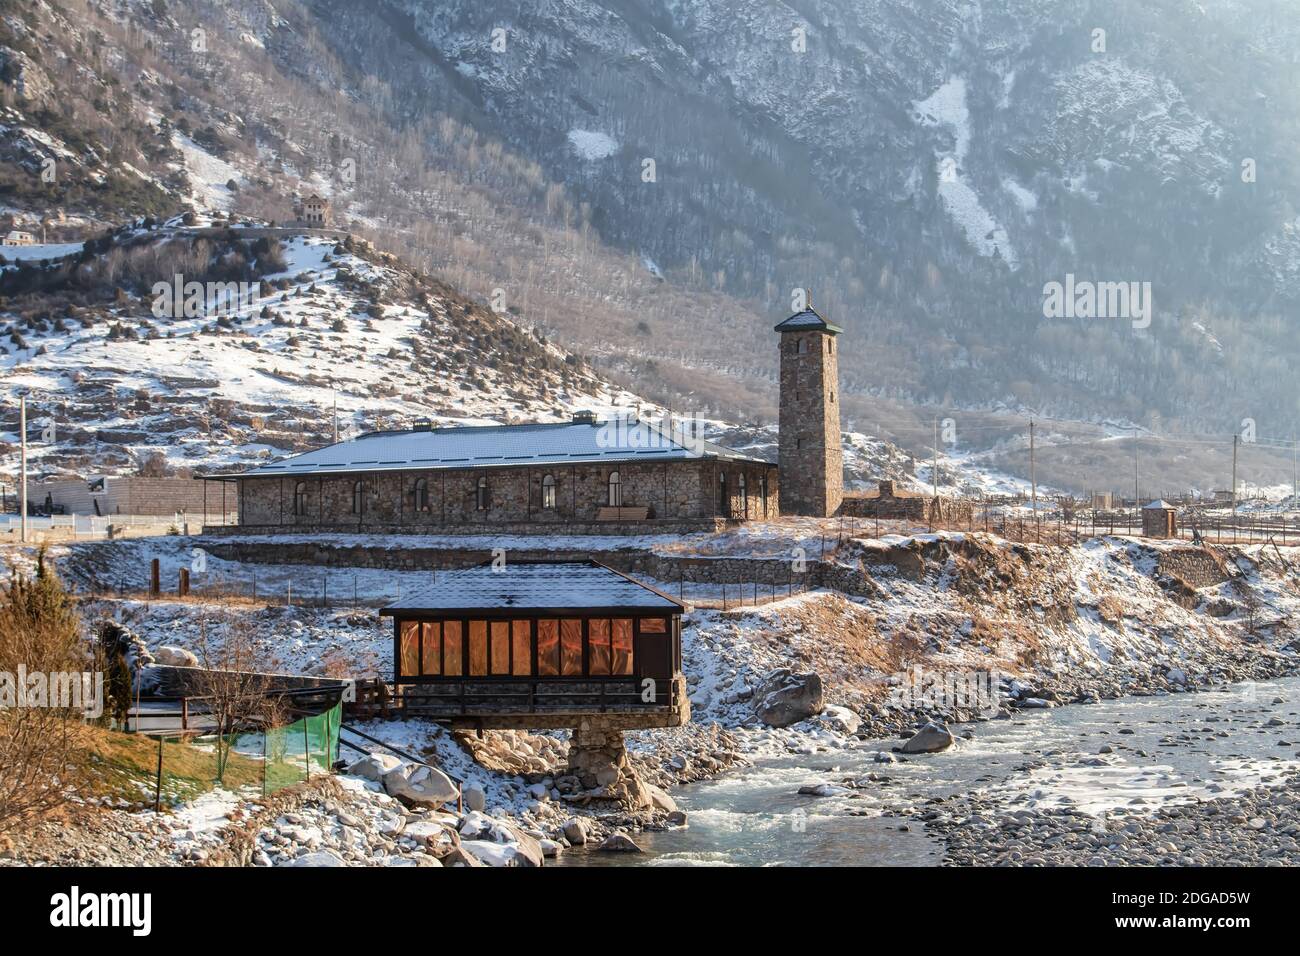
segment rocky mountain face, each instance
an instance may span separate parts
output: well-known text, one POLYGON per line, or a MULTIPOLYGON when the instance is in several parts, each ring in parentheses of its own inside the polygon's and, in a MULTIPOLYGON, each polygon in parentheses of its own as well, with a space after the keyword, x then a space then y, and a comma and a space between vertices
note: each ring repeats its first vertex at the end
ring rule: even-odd
MULTIPOLYGON (((796 286, 846 330, 840 361, 846 429, 893 439, 927 459, 932 418, 954 418, 964 449, 993 449, 1019 437, 1027 413, 1154 429, 1226 432, 1249 415, 1266 435, 1288 435, 1300 414, 1292 382, 1295 300, 1300 291, 1300 231, 1291 199, 1297 186, 1294 48, 1300 28, 1284 0, 1042 2, 666 0, 382 0, 362 5, 335 0, 0 0, 0 211, 21 227, 66 212, 67 231, 191 206, 283 221, 296 193, 330 196, 336 221, 451 283, 519 326, 586 358, 606 382, 667 406, 763 428, 775 415, 775 351, 770 325, 789 311, 796 286), (1043 316, 1046 283, 1136 283, 1132 317, 1043 316)), ((1186 475, 1173 454, 1142 466, 1175 487, 1186 475)), ((1107 465, 1079 486, 1105 484, 1107 465)))
POLYGON ((335 56, 382 76, 393 113, 435 109, 462 117, 538 163, 590 205, 592 225, 606 241, 645 256, 673 280, 704 282, 757 306, 752 326, 741 329, 702 316, 676 347, 700 357, 740 348, 768 367, 759 324, 787 307, 792 287, 806 286, 849 332, 861 360, 845 363, 845 391, 955 404, 1012 405, 1081 416, 1122 414, 1147 425, 1171 418, 1202 426, 1263 409, 1293 423, 1298 399, 1268 382, 1293 357, 1296 272, 1297 101, 1289 92, 1300 23, 1285 2, 981 0, 771 3, 766 0, 391 0, 364 8, 323 0, 310 7, 335 56), (1070 276, 1093 282, 1150 282, 1150 316, 1044 318, 1044 285, 1070 276))

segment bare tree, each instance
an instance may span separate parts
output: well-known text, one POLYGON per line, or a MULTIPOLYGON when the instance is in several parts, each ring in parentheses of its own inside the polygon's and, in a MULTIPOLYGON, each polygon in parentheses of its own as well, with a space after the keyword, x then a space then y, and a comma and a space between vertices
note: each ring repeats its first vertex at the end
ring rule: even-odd
POLYGON ((29 580, 16 573, 4 594, 0 614, 0 831, 66 803, 84 784, 85 711, 74 706, 59 707, 48 683, 53 675, 79 675, 89 664, 79 617, 67 593, 49 565, 43 549, 38 553, 36 578, 29 580), (40 674, 47 684, 45 701, 23 701, 27 688, 18 688, 20 679, 40 674))
POLYGON ((215 637, 206 618, 200 621, 200 635, 195 651, 200 667, 194 682, 194 696, 202 699, 202 708, 212 720, 216 732, 217 778, 222 779, 233 748, 235 733, 279 727, 286 722, 287 708, 285 700, 275 693, 271 679, 259 669, 266 666, 247 623, 238 619, 228 619, 222 638, 215 637))

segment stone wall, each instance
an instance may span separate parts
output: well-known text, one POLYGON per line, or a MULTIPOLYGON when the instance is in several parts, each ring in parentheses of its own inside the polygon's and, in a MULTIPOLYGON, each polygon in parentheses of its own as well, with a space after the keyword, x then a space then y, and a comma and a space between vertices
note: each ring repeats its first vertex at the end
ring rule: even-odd
POLYGON ((843 494, 843 476, 836 343, 836 335, 816 330, 781 333, 780 348, 779 462, 783 488, 783 505, 786 514, 828 516, 837 513, 843 494))
MULTIPOLYGON (((28 501, 38 507, 43 507, 48 496, 54 506, 63 508, 66 514, 96 515, 164 515, 170 517, 180 512, 196 516, 204 515, 204 482, 189 478, 159 478, 135 476, 105 478, 102 492, 92 495, 88 481, 84 479, 58 479, 42 482, 28 481, 28 501)), ((208 515, 220 515, 222 511, 220 486, 214 485, 208 489, 206 507, 208 515)), ((227 495, 228 512, 235 511, 235 499, 232 488, 227 495)))
MULTIPOLYGON (((791 558, 708 557, 661 554, 639 547, 603 550, 509 549, 505 560, 594 560, 627 574, 661 583, 675 597, 674 583, 752 585, 757 581, 759 597, 817 587, 829 587, 847 594, 869 596, 877 594, 875 583, 858 568, 844 567, 809 555, 803 571, 796 571, 791 558)), ((442 570, 472 567, 493 559, 490 549, 422 547, 383 547, 312 542, 264 542, 253 540, 223 541, 216 537, 197 542, 208 552, 221 559, 249 563, 280 564, 406 570, 442 570)))
POLYGON ((655 464, 561 465, 538 467, 387 472, 296 480, 292 477, 240 479, 238 499, 241 526, 252 528, 429 533, 450 528, 518 526, 533 529, 562 530, 571 523, 595 523, 599 510, 609 504, 611 474, 616 472, 621 482, 623 507, 645 507, 655 521, 701 521, 717 517, 752 518, 774 517, 780 512, 776 471, 773 465, 723 462, 705 459, 655 464), (354 511, 354 489, 361 483, 361 512, 354 511), (302 514, 295 514, 295 490, 301 487, 302 514), (720 474, 727 474, 727 499, 722 498, 720 474), (485 507, 480 507, 479 484, 484 483, 485 507), (554 487, 550 502, 544 489, 554 487))
POLYGON ((1222 558, 1212 550, 1192 547, 1156 551, 1157 573, 1159 577, 1177 578, 1195 589, 1215 586, 1223 583, 1229 579, 1229 573, 1222 558))

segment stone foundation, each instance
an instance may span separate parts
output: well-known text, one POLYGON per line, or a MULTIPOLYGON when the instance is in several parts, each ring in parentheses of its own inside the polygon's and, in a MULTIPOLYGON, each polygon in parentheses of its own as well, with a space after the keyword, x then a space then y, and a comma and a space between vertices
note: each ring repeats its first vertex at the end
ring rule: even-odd
POLYGON ((578 778, 586 793, 581 795, 583 799, 610 801, 625 809, 643 809, 652 805, 650 791, 640 779, 628 758, 623 737, 623 732, 610 722, 601 718, 590 718, 582 721, 572 733, 568 759, 569 773, 578 778))

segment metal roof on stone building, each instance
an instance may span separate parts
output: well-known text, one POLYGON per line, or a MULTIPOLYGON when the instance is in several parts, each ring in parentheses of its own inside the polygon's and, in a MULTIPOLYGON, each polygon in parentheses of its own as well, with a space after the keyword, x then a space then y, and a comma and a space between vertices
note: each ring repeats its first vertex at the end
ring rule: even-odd
POLYGON ((635 420, 600 422, 585 420, 573 422, 485 426, 462 426, 374 432, 316 450, 263 464, 245 472, 208 476, 217 478, 312 476, 420 469, 462 469, 554 464, 621 463, 717 459, 740 462, 767 463, 714 443, 696 439, 635 420))
POLYGON ((840 334, 843 330, 839 327, 832 324, 810 307, 789 317, 774 327, 775 331, 782 332, 816 330, 827 331, 833 334, 840 334))
POLYGON ((405 612, 439 613, 461 611, 556 612, 568 609, 637 611, 679 613, 684 609, 681 604, 658 591, 595 561, 543 562, 508 561, 497 569, 488 564, 462 570, 437 572, 431 583, 420 585, 380 611, 383 617, 405 612))

